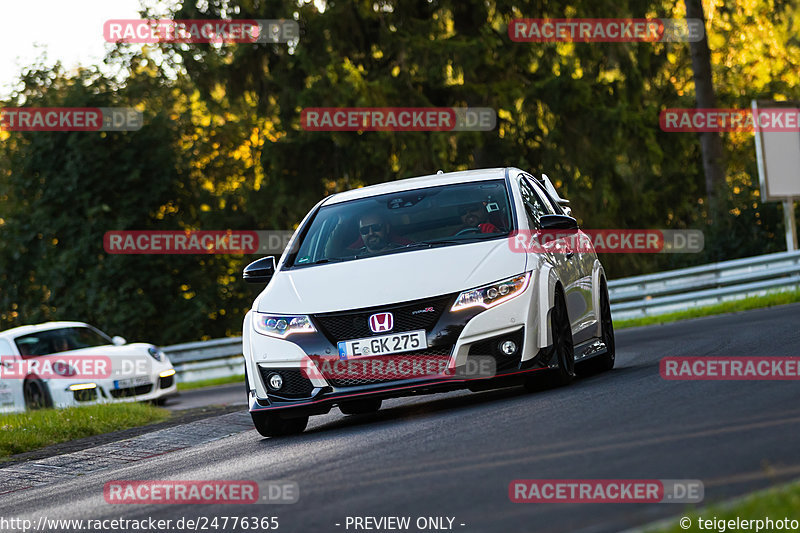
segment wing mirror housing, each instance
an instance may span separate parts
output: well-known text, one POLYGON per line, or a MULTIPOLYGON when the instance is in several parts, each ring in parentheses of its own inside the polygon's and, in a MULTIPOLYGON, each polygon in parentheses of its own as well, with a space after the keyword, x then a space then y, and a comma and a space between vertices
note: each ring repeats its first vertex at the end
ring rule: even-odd
POLYGON ((578 228, 577 220, 567 215, 544 215, 540 217, 540 225, 543 230, 577 230, 578 228))
POLYGON ((257 260, 247 265, 243 271, 243 278, 245 282, 252 283, 269 283, 275 272, 275 258, 272 256, 268 256, 257 260))

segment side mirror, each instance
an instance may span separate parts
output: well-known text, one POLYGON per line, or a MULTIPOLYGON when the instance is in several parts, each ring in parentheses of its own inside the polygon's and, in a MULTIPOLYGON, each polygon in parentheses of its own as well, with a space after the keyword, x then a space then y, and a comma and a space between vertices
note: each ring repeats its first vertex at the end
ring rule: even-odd
POLYGON ((249 283, 268 283, 271 279, 275 272, 275 258, 272 256, 268 256, 255 261, 246 266, 243 272, 243 280, 249 283))
POLYGON ((563 215, 544 215, 540 217, 540 225, 543 230, 577 230, 578 228, 577 220, 569 216, 563 215))
POLYGON ((115 336, 113 337, 112 338, 112 343, 116 346, 121 346, 126 344, 127 343, 126 339, 120 336, 115 336))

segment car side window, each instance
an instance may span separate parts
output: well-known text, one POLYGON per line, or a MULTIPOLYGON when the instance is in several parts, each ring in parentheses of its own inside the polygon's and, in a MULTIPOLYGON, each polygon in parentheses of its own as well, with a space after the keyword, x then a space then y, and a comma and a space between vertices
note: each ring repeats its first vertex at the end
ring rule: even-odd
POLYGON ((540 228, 540 218, 544 215, 551 214, 541 199, 523 177, 519 181, 519 186, 527 215, 532 228, 540 228))
POLYGON ((530 187, 537 195, 548 212, 547 214, 560 214, 560 210, 556 207, 554 202, 551 201, 550 197, 541 185, 533 178, 526 176, 524 179, 530 187))

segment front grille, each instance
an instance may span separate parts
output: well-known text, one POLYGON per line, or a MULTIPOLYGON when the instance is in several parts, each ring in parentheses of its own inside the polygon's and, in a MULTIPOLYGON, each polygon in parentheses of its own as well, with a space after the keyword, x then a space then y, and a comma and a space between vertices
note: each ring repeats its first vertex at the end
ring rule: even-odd
POLYGON ((518 369, 520 364, 523 349, 524 329, 518 331, 510 334, 493 337, 489 339, 475 343, 470 348, 469 353, 469 357, 490 356, 495 360, 496 370, 497 374, 518 369), (517 353, 511 356, 506 355, 500 351, 499 345, 506 340, 511 340, 517 344, 517 353))
POLYGON ((109 391, 112 397, 117 398, 129 397, 134 396, 142 395, 150 393, 153 387, 152 383, 146 385, 142 385, 135 387, 124 388, 118 389, 112 389, 109 391))
MULTIPOLYGON (((322 366, 321 373, 328 383, 336 387, 349 387, 365 385, 376 384, 409 379, 418 379, 419 376, 410 376, 401 372, 387 372, 381 378, 350 376, 341 376, 333 372, 328 371, 325 366, 322 366)), ((415 362, 424 365, 424 363, 432 358, 440 359, 444 362, 449 361, 453 346, 449 345, 447 346, 438 346, 430 347, 424 350, 396 354, 388 356, 365 358, 371 360, 390 359, 396 363, 401 360, 408 360, 412 367, 415 362)))
POLYGON ((439 297, 420 300, 398 304, 351 311, 319 314, 312 315, 312 319, 316 322, 323 334, 334 344, 340 341, 386 334, 390 332, 372 333, 368 323, 369 316, 378 312, 392 312, 394 320, 394 326, 391 333, 425 329, 428 333, 437 322, 446 308, 452 304, 453 295, 439 297), (432 311, 424 311, 430 307, 432 311))
POLYGON ((172 386, 174 381, 174 375, 170 376, 164 377, 160 377, 159 382, 159 387, 162 389, 166 389, 172 386))
POLYGON ((269 368, 258 366, 264 385, 268 392, 277 396, 289 398, 306 398, 310 397, 314 387, 310 380, 304 374, 301 369, 273 368, 269 368), (272 390, 268 384, 269 376, 273 374, 279 374, 283 380, 283 384, 280 390, 272 390))

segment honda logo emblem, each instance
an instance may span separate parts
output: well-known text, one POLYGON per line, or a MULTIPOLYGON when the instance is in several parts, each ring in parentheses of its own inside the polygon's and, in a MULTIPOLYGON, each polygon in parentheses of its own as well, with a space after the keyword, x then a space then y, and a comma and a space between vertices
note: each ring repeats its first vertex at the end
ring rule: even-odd
POLYGON ((392 313, 378 313, 370 316, 369 319, 369 325, 371 330, 375 333, 392 331, 393 327, 393 317, 392 313))

